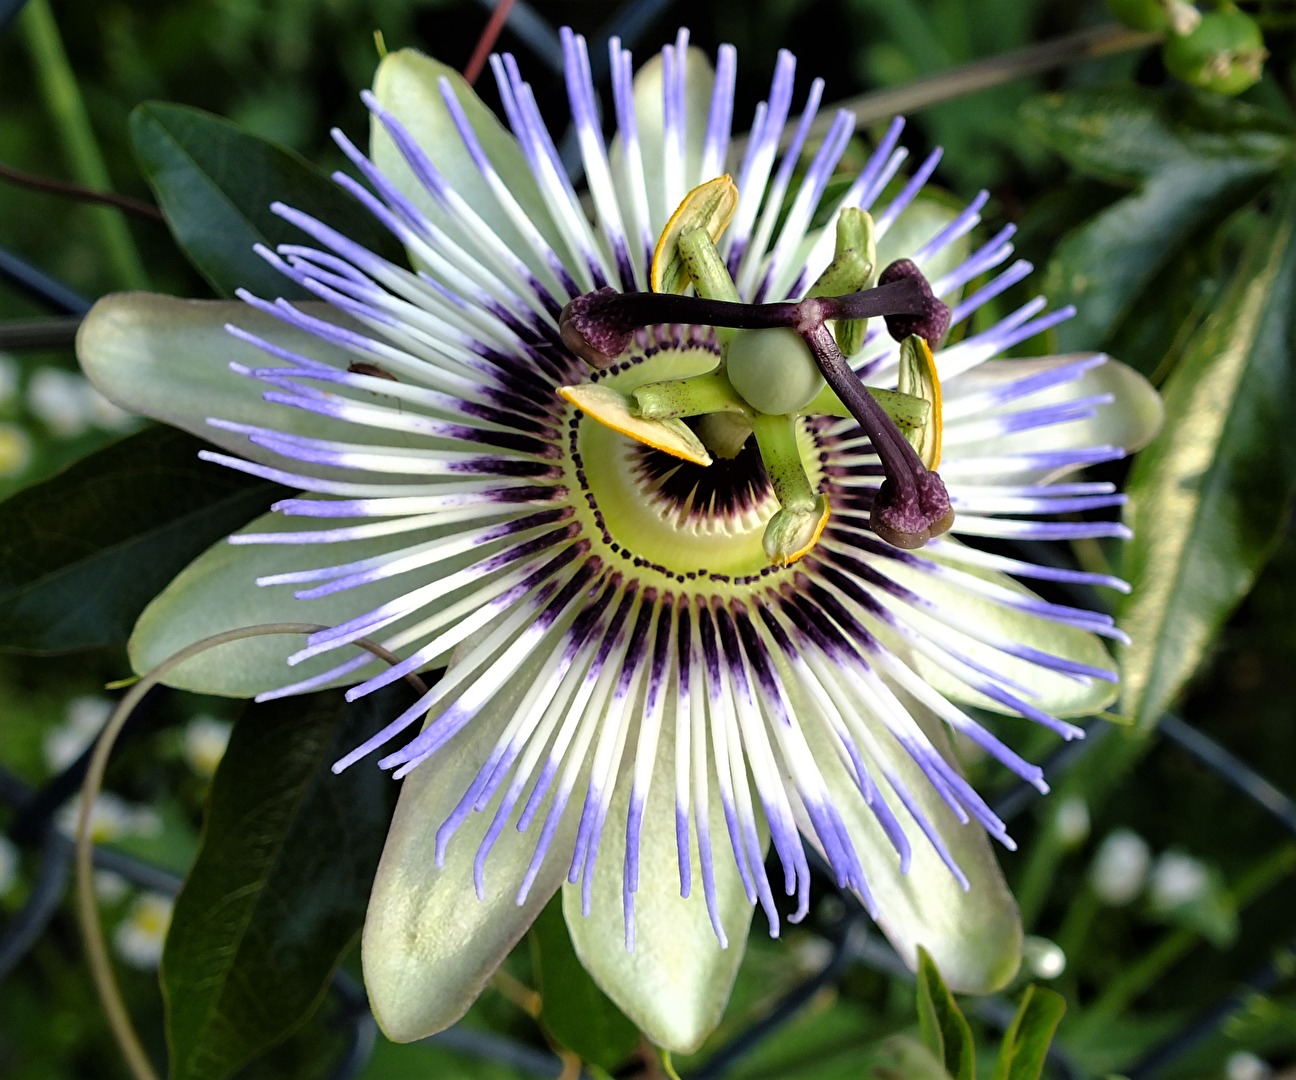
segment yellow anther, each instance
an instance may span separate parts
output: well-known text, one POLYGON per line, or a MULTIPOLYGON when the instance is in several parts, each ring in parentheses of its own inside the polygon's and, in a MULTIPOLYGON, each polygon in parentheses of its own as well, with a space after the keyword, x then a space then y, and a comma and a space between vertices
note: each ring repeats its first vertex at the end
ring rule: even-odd
POLYGON ((738 190, 731 176, 726 174, 698 186, 688 193, 668 222, 656 246, 651 266, 650 285, 653 292, 682 293, 692 282, 679 249, 679 236, 686 228, 705 228, 713 241, 718 241, 732 218, 739 201, 738 190))
POLYGON ((903 433, 918 454, 924 466, 933 471, 939 467, 942 451, 943 419, 941 385, 933 355, 927 341, 913 334, 901 343, 898 383, 898 391, 930 403, 930 410, 925 422, 915 427, 902 428, 903 433))
POLYGON ((704 466, 712 464, 712 458, 695 434, 681 419, 650 420, 634 414, 632 398, 609 387, 597 384, 580 384, 558 388, 558 395, 599 423, 632 439, 676 457, 704 466))

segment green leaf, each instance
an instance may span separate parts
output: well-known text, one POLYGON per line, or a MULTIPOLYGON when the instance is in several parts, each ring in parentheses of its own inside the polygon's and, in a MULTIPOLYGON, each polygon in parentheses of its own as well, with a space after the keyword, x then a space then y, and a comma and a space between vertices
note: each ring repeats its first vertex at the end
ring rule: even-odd
POLYGON ((329 766, 405 703, 410 691, 399 685, 348 706, 336 692, 249 706, 239 720, 213 782, 202 847, 177 900, 163 958, 161 977, 166 1006, 172 1080, 219 1080, 284 1038, 314 1013, 337 964, 359 931, 397 789, 384 772, 364 763, 334 777, 329 766))
POLYGON ((946 1071, 959 1080, 975 1080, 975 1048, 970 1027, 927 951, 920 946, 918 952, 919 962, 917 976, 919 1022, 923 1040, 939 1060, 943 1060, 946 1071))
POLYGON ((1066 1009, 1066 1001, 1054 991, 1030 985, 1027 989, 1015 1018, 1005 1034, 999 1058, 991 1080, 1039 1080, 1054 1033, 1066 1009))
POLYGON ((864 1080, 949 1080, 949 1075, 943 1067, 938 1057, 919 1041, 903 1035, 895 1035, 886 1039, 866 1058, 861 1075, 864 1080))
POLYGON ((610 1070, 624 1062, 634 1050, 639 1040, 638 1030, 595 984, 575 954, 563 915, 561 899, 556 896, 544 909, 533 925, 530 935, 542 1002, 541 1021, 554 1040, 576 1054, 585 1062, 610 1070))
POLYGON ((1271 167, 1245 159, 1218 161, 1204 159, 1169 167, 1148 180, 1139 191, 1117 201, 1065 237, 1048 265, 1043 288, 1056 304, 1075 304, 1078 313, 1057 329, 1057 348, 1063 352, 1106 345, 1127 317, 1149 305, 1150 288, 1157 274, 1180 257, 1180 253, 1203 233, 1256 194, 1273 174, 1271 167))
POLYGON ((1296 252, 1291 245, 1296 212, 1296 187, 1288 187, 1279 213, 1261 230, 1216 310, 1197 335, 1165 387, 1167 422, 1162 434, 1137 458, 1128 486, 1134 540, 1126 547, 1124 573, 1133 586, 1119 621, 1134 643, 1122 651, 1123 693, 1121 709, 1145 728, 1153 725, 1189 679, 1227 616, 1246 594, 1286 528, 1296 468, 1291 431, 1291 363, 1293 290, 1296 285, 1296 252))
POLYGON ((1147 305, 1141 302, 1158 274, 1184 249, 1265 185, 1292 155, 1291 131, 1267 114, 1237 102, 1187 95, 1168 95, 1138 88, 1079 90, 1035 100, 1024 111, 1028 125, 1076 167, 1118 184, 1138 183, 1141 189, 1108 207, 1067 235, 1049 264, 1044 289, 1056 303, 1076 303, 1079 313, 1058 329, 1058 347, 1064 351, 1108 344, 1125 317, 1147 305))
POLYGON ((362 245, 388 257, 402 258, 394 239, 349 195, 304 158, 278 145, 244 131, 231 122, 198 109, 164 102, 146 102, 133 110, 128 126, 139 165, 156 196, 177 243, 219 295, 229 297, 241 286, 263 295, 301 298, 309 295, 254 253, 253 245, 301 241, 304 234, 269 210, 276 199, 321 220, 362 245))
POLYGON ((1063 350, 1107 345, 1128 314, 1145 306, 1140 303, 1158 274, 1206 229, 1255 193, 1291 156, 1291 129, 1265 112, 1214 96, 1168 95, 1136 87, 1111 90, 1079 90, 1034 100, 1024 110, 1028 126, 1078 168, 1116 183, 1142 182, 1142 189, 1098 214, 1064 238, 1049 267, 1044 288, 1057 303, 1077 303, 1079 314, 1059 329, 1058 345, 1063 350))
POLYGON ((197 454, 204 444, 190 434, 155 426, 120 441, 80 461, 62 473, 16 495, 0 505, 4 528, 0 535, 0 648, 30 653, 51 654, 124 643, 141 610, 187 564, 203 550, 265 509, 284 489, 199 460, 197 454))
POLYGON ((1293 130, 1290 123, 1260 109, 1216 95, 1160 92, 1135 86, 1082 89, 1037 98, 1023 105, 1022 114, 1029 129, 1078 169, 1114 183, 1128 183, 1149 178, 1171 167, 1250 161, 1256 169, 1274 170, 1291 157, 1293 130))

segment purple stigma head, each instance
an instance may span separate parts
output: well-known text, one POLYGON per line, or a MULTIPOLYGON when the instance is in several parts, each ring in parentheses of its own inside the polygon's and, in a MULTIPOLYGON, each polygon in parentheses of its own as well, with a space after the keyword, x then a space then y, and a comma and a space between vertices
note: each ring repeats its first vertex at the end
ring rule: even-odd
POLYGON ((917 314, 888 314, 884 318, 889 333, 898 342, 910 336, 917 335, 933 345, 943 338, 948 331, 951 319, 951 309, 935 296, 928 281, 914 262, 908 259, 901 259, 892 263, 882 271, 877 283, 881 286, 904 280, 913 281, 922 292, 922 311, 917 314))

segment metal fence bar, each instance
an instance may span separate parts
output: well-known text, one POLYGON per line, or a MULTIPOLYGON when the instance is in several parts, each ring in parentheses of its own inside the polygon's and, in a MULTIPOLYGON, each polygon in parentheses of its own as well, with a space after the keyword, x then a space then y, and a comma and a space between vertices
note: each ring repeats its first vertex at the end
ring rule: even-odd
POLYGON ((0 0, 0 35, 3 35, 25 6, 26 0, 0 0))
POLYGON ((1293 939, 1270 961, 1258 969, 1239 990, 1222 998, 1218 1002, 1196 1014, 1175 1033, 1143 1056, 1128 1072, 1128 1080, 1151 1080, 1221 1029, 1228 1020, 1243 1009, 1253 995, 1269 993, 1291 977, 1296 963, 1296 939, 1293 939))
POLYGON ((1157 726, 1160 733, 1180 747, 1266 811, 1291 832, 1296 833, 1296 802, 1275 785, 1208 736, 1173 714, 1166 714, 1157 726))
POLYGON ((0 278, 21 292, 57 313, 65 315, 84 315, 91 309, 90 301, 6 248, 0 246, 0 278))
MULTIPOLYGON (((563 67, 563 54, 558 34, 551 24, 525 0, 516 0, 506 17, 505 26, 528 46, 535 56, 554 72, 561 74, 563 67)), ((492 12, 498 5, 499 0, 478 0, 481 6, 492 12)))

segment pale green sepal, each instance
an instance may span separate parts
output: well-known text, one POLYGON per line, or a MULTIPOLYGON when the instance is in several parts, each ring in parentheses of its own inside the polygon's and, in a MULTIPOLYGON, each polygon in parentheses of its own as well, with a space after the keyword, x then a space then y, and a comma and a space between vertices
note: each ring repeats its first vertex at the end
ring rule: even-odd
MULTIPOLYGON (((379 103, 406 129, 450 187, 457 191, 495 234, 543 281, 552 281, 552 273, 498 202, 464 144, 441 92, 440 79, 448 80, 456 98, 493 168, 504 181, 526 216, 566 266, 578 265, 563 241, 518 142, 455 69, 411 48, 387 54, 375 73, 374 93, 379 103)), ((451 235, 469 242, 470 251, 480 248, 462 222, 446 209, 416 176, 376 116, 371 121, 370 155, 375 165, 421 212, 451 235)))
MULTIPOLYGON (((896 558, 876 562, 877 570, 920 595, 942 612, 952 615, 971 630, 1095 668, 1114 672, 1116 666, 1099 636, 1073 626, 1053 622, 985 598, 932 573, 915 568, 896 558)), ((1028 689, 1027 702, 1058 718, 1091 716, 1110 705, 1116 697, 1116 684, 1098 679, 1080 681, 1006 654, 969 637, 959 635, 958 652, 1028 689)), ((906 646, 885 627, 878 626, 878 636, 909 664, 924 681, 950 700, 1003 714, 1004 707, 963 684, 939 665, 906 646)), ((941 548, 959 543, 947 536, 917 553, 918 557, 946 565, 1024 597, 1040 599, 1008 575, 942 558, 941 548)), ((937 625, 930 617, 898 601, 893 607, 923 635, 927 627, 937 625)))
MULTIPOLYGON (((907 874, 900 874, 898 856, 829 741, 822 723, 800 724, 847 829, 879 912, 878 923, 908 966, 916 971, 918 946, 926 948, 951 990, 969 993, 992 993, 1011 981, 1020 964, 1023 934, 1018 907, 1003 877, 986 833, 976 822, 961 824, 908 753, 869 716, 861 722, 877 727, 876 752, 860 747, 874 779, 908 837, 913 857, 907 874), (971 886, 965 892, 883 778, 886 771, 898 776, 943 840, 971 886)), ((918 702, 899 692, 901 701, 940 753, 953 760, 943 724, 918 702)), ((813 715, 814 708, 789 674, 784 680, 798 715, 813 715)))
MULTIPOLYGON (((225 325, 232 324, 271 343, 344 371, 354 356, 242 302, 184 300, 157 294, 139 292, 113 294, 97 302, 80 327, 76 350, 85 374, 101 393, 123 408, 179 427, 240 456, 312 476, 356 478, 354 472, 285 459, 252 443, 243 435, 210 425, 209 417, 312 437, 338 438, 341 430, 348 441, 403 445, 414 437, 340 422, 290 406, 265 401, 262 395, 272 388, 260 380, 232 371, 232 362, 252 368, 287 367, 284 362, 230 334, 225 325)), ((314 317, 345 325, 347 320, 328 304, 305 302, 294 305, 314 317)), ((355 399, 389 405, 393 398, 360 392, 355 399)))
MULTIPOLYGON (((589 916, 582 915, 581 884, 563 886, 563 909, 577 956, 598 985, 654 1044, 676 1053, 693 1053, 720 1022, 744 953, 753 908, 746 896, 722 825, 711 831, 719 914, 729 943, 721 949, 704 902, 695 828, 690 852, 692 892, 688 899, 680 898, 674 818, 675 809, 673 725, 668 717, 664 725, 643 818, 639 886, 635 899, 637 944, 633 952, 626 949, 623 903, 623 873, 630 781, 624 773, 612 800, 595 867, 589 916)), ((711 822, 722 823, 722 811, 712 786, 711 822)))
MULTIPOLYGON (((1071 381, 1027 396, 991 411, 978 410, 966 415, 958 409, 960 399, 1084 358, 1079 355, 988 361, 947 382, 945 443, 950 457, 962 459, 983 455, 992 456, 1115 445, 1133 453, 1147 445, 1162 427, 1165 413, 1161 397, 1144 376, 1121 362, 1109 358, 1071 381), (1097 406, 1095 416, 1016 432, 1007 437, 1000 434, 970 442, 959 439, 959 425, 984 421, 992 415, 1042 407, 1099 395, 1113 395, 1112 403, 1097 406)), ((985 483, 1049 482, 1076 469, 994 474, 983 479, 985 483)))
MULTIPOLYGON (((390 536, 308 547, 300 544, 236 545, 222 539, 187 566, 143 611, 130 638, 129 655, 134 670, 143 674, 176 651, 209 635, 237 628, 275 622, 339 624, 400 595, 411 587, 408 574, 308 601, 294 598, 295 585, 256 586, 257 577, 343 563, 391 551, 390 536)), ((356 654, 350 646, 289 668, 286 658, 304 646, 304 637, 290 635, 251 639, 219 646, 175 668, 164 681, 168 685, 196 692, 247 698, 294 683, 352 658, 356 654)), ((312 520, 269 514, 251 521, 240 533, 286 532, 309 527, 312 520)), ((351 684, 378 669, 375 665, 336 684, 351 684)), ((435 530, 408 534, 411 543, 433 537, 435 530)))
MULTIPOLYGON (((374 883, 362 938, 363 974, 371 1008, 384 1034, 395 1042, 409 1042, 442 1031, 460 1019, 554 893, 563 878, 579 818, 580 802, 572 801, 552 840, 551 851, 523 905, 515 901, 528 867, 543 816, 524 834, 509 824, 501 832, 484 865, 485 899, 478 900, 474 890, 474 860, 503 792, 481 813, 471 813, 449 842, 443 868, 436 867, 436 832, 458 803, 540 672, 541 660, 532 659, 435 757, 414 769, 405 779, 374 883)), ((373 767, 366 761, 352 767, 373 767)))
MULTIPOLYGON (((709 60, 700 49, 688 48, 684 72, 686 83, 684 119, 685 149, 682 173, 682 189, 668 203, 665 176, 668 160, 678 161, 674 147, 665 147, 663 86, 664 62, 660 52, 649 58, 638 70, 634 78, 633 98, 650 216, 649 229, 655 239, 685 194, 699 183, 714 178, 700 175, 715 75, 709 60)), ((625 191, 625 156, 619 132, 613 139, 609 151, 614 177, 618 178, 617 191, 625 191)))

